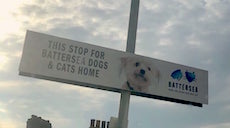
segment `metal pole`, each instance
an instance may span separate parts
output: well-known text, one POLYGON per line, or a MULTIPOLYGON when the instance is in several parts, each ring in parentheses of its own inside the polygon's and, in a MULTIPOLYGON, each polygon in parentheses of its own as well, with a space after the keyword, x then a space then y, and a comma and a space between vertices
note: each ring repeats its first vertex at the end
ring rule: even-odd
POLYGON ((137 28, 138 20, 139 4, 140 3, 139 0, 132 0, 131 5, 130 16, 129 21, 128 36, 127 41, 126 52, 135 53, 135 48, 136 38, 137 28))
MULTIPOLYGON (((128 36, 127 41, 126 52, 135 53, 136 34, 137 30, 138 17, 139 7, 139 0, 132 0, 131 3, 130 16, 129 21, 128 36)), ((127 91, 123 91, 121 92, 120 105, 118 119, 118 128, 127 128, 128 126, 128 114, 129 110, 130 96, 131 92, 127 91)))
POLYGON ((127 128, 128 126, 128 114, 129 110, 130 96, 130 92, 128 91, 123 91, 121 92, 120 105, 118 119, 118 128, 127 128))

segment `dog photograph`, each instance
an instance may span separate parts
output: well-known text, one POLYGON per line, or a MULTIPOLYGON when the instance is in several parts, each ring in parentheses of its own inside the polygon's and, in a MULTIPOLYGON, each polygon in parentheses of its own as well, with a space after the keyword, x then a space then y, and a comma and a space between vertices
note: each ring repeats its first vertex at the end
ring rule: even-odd
POLYGON ((143 58, 139 57, 123 57, 119 60, 121 61, 120 76, 121 77, 125 77, 125 80, 122 86, 122 90, 123 89, 131 91, 141 92, 148 93, 150 87, 158 86, 160 77, 160 73, 156 66, 155 66, 151 63, 144 60, 143 58))

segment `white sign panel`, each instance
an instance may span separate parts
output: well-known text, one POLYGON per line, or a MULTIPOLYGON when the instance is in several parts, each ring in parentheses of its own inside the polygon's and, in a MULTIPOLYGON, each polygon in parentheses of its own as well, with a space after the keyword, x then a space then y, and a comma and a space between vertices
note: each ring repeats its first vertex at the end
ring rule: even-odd
POLYGON ((159 60, 124 52, 101 47, 80 42, 57 37, 30 31, 27 31, 22 57, 19 70, 20 74, 22 75, 57 81, 72 84, 101 89, 118 92, 122 90, 129 90, 132 94, 147 97, 155 98, 188 104, 195 103, 195 105, 204 104, 208 104, 208 72, 200 69, 190 67, 159 60))

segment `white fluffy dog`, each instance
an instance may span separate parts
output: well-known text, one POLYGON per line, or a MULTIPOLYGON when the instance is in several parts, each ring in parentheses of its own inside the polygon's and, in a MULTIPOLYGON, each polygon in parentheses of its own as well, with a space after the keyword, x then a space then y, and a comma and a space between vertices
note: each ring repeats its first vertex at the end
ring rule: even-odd
POLYGON ((121 71, 122 69, 125 73, 127 81, 122 85, 122 89, 124 89, 134 91, 143 92, 147 93, 150 85, 157 85, 159 82, 160 73, 159 73, 158 69, 151 64, 146 62, 142 59, 134 57, 123 57, 125 58, 121 58, 121 71))

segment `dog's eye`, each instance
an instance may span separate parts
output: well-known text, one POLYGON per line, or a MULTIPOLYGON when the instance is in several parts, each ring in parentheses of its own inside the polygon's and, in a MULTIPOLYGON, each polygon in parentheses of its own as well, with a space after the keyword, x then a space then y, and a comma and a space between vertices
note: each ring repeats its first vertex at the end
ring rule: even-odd
POLYGON ((151 68, 149 67, 148 66, 148 70, 151 71, 151 68))
POLYGON ((135 65, 137 67, 141 64, 138 62, 136 62, 135 65))

